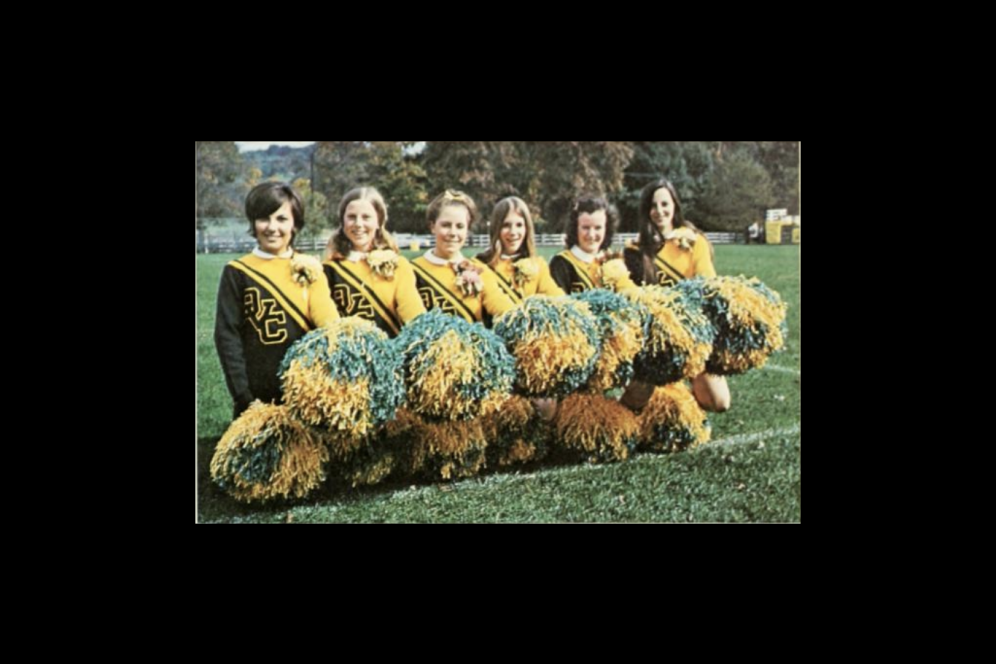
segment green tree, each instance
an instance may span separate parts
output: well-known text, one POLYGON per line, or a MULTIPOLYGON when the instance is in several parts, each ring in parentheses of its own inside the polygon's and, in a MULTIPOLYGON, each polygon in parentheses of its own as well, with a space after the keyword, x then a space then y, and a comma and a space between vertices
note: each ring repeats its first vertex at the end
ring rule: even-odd
POLYGON ((706 142, 639 142, 634 144, 634 156, 626 171, 625 188, 617 198, 622 215, 622 229, 634 233, 637 229, 637 220, 640 194, 644 186, 662 176, 668 178, 676 187, 686 217, 694 221, 702 216, 698 210, 699 201, 711 177, 715 164, 715 156, 706 142))
MULTIPOLYGON (((427 142, 421 161, 429 183, 427 194, 432 199, 446 189, 459 189, 470 195, 476 202, 484 220, 499 199, 508 195, 520 195, 524 184, 521 177, 513 177, 522 162, 518 144, 509 142, 427 142)), ((483 232, 487 223, 483 221, 477 231, 483 232)))
POLYGON ((538 201, 543 213, 553 229, 562 230, 566 221, 574 199, 583 194, 596 194, 608 196, 612 201, 623 190, 625 170, 634 156, 633 144, 628 142, 544 142, 524 144, 536 168, 538 201))
POLYGON ((241 212, 242 202, 237 181, 243 174, 245 164, 234 142, 195 142, 195 228, 203 228, 205 218, 212 217, 238 216, 241 212))
POLYGON ((792 216, 799 214, 799 188, 800 142, 758 142, 759 160, 771 176, 775 201, 772 207, 787 208, 792 216))
POLYGON ((300 178, 291 183, 295 190, 301 195, 304 208, 306 224, 300 235, 302 240, 309 241, 320 238, 330 230, 335 213, 329 209, 328 200, 323 194, 312 190, 310 180, 300 178))
MULTIPOLYGON (((532 206, 535 214, 556 229, 560 229, 574 198, 583 193, 614 194, 622 189, 624 171, 633 155, 631 144, 623 142, 429 142, 424 155, 424 165, 430 181, 430 195, 434 196, 445 188, 460 188, 475 198, 485 219, 497 200, 510 194, 519 196, 532 206)), ((484 232, 484 223, 478 231, 484 232)))
POLYGON ((775 202, 772 180, 766 169, 752 157, 750 150, 726 150, 718 158, 715 168, 699 202, 698 209, 704 217, 693 220, 700 226, 709 230, 742 231, 754 221, 764 220, 764 211, 775 202))
POLYGON ((380 191, 389 207, 389 217, 388 226, 391 231, 400 232, 421 233, 425 232, 425 213, 429 198, 426 190, 427 178, 424 170, 414 157, 406 154, 404 144, 397 142, 372 142, 369 147, 367 158, 367 171, 369 182, 380 191))
POLYGON ((314 160, 313 189, 323 194, 328 201, 337 202, 346 192, 355 187, 372 184, 368 168, 369 154, 369 144, 365 142, 318 142, 315 147, 314 160))

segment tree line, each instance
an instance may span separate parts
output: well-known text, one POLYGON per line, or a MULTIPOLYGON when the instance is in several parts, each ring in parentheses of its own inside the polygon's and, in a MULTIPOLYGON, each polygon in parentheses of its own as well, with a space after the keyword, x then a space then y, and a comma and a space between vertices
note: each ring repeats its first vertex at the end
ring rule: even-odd
POLYGON ((799 142, 319 142, 303 149, 272 146, 267 150, 240 154, 233 142, 195 142, 196 226, 202 229, 212 218, 241 216, 244 196, 257 183, 275 178, 291 182, 304 196, 311 234, 330 227, 336 215, 335 205, 345 192, 358 185, 376 185, 390 205, 390 229, 402 232, 425 232, 425 206, 445 188, 460 188, 476 200, 485 218, 497 201, 508 195, 519 196, 532 206, 538 232, 560 232, 575 197, 589 192, 605 195, 620 208, 622 231, 635 231, 640 189, 663 174, 676 185, 687 218, 706 231, 742 230, 755 220, 763 220, 767 208, 787 208, 790 214, 799 214, 799 142))

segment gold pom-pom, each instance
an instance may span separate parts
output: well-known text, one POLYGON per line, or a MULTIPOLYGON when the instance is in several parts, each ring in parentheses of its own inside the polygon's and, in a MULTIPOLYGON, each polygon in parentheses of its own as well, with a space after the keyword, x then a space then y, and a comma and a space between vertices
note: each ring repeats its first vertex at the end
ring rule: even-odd
POLYGON ((599 395, 576 394, 568 397, 562 401, 555 421, 554 444, 560 448, 571 452, 582 459, 592 463, 626 460, 636 447, 639 431, 638 422, 632 412, 617 402, 599 395))
POLYGON ((706 302, 705 311, 712 320, 718 332, 713 353, 708 362, 706 369, 709 373, 720 375, 739 374, 753 368, 762 368, 770 354, 783 348, 787 331, 785 326, 786 306, 779 295, 765 286, 758 278, 734 277, 716 277, 705 281, 706 302))
POLYGON ((656 389, 647 405, 639 415, 640 436, 641 446, 656 452, 669 452, 680 451, 694 447, 708 441, 711 433, 706 412, 700 407, 689 388, 683 383, 674 383, 656 389))
POLYGON ((442 479, 446 480, 476 475, 485 466, 485 450, 487 445, 479 419, 463 421, 428 422, 405 409, 399 409, 396 420, 385 425, 379 444, 393 451, 394 467, 397 474, 417 475, 430 479, 442 479))
POLYGON ((325 467, 329 459, 327 448, 311 434, 308 428, 291 418, 286 407, 255 402, 232 424, 219 442, 210 465, 211 478, 224 490, 238 500, 245 502, 265 501, 276 498, 303 498, 325 480, 325 467))
POLYGON ((490 415, 481 418, 482 430, 487 443, 487 456, 489 465, 503 467, 538 460, 544 457, 548 450, 549 427, 537 417, 531 400, 518 396, 513 396, 498 410, 490 415))
POLYGON ((644 347, 636 362, 636 375, 638 379, 657 385, 664 385, 686 378, 691 378, 703 372, 711 352, 715 330, 696 302, 689 299, 689 295, 683 290, 652 285, 629 291, 625 295, 628 299, 645 307, 651 313, 644 347))

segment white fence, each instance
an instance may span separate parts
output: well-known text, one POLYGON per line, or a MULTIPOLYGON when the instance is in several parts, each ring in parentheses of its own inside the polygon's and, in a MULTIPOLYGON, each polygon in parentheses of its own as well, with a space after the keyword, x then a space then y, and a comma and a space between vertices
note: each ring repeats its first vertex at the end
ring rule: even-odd
MULTIPOLYGON (((241 237, 237 235, 214 236, 202 231, 197 231, 195 238, 195 249, 197 253, 246 253, 252 250, 256 241, 246 235, 241 237)), ((409 249, 413 242, 418 242, 419 249, 428 249, 434 245, 433 236, 426 234, 394 234, 401 249, 409 249)), ((721 233, 706 232, 706 237, 714 244, 742 244, 744 240, 744 233, 725 232, 721 233)), ((295 242, 295 246, 298 250, 313 253, 321 252, 325 247, 328 239, 328 235, 312 240, 300 240, 295 242)), ((537 246, 564 246, 565 238, 563 234, 544 234, 535 236, 537 246)), ((467 246, 477 248, 487 247, 488 236, 484 234, 474 234, 469 238, 467 246)), ((637 233, 620 233, 615 235, 613 245, 620 248, 627 242, 636 240, 637 233)))

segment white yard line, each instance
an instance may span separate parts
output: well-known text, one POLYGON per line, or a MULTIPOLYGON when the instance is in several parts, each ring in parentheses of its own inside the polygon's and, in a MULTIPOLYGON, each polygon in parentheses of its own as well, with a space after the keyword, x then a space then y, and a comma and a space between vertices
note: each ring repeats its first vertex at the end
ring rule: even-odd
POLYGON ((789 374, 797 376, 801 376, 801 370, 785 367, 780 366, 776 365, 767 364, 761 369, 772 371, 789 374))
MULTIPOLYGON (((793 435, 801 432, 801 423, 797 423, 792 426, 765 430, 760 432, 745 434, 740 434, 708 442, 692 450, 699 449, 716 446, 733 446, 754 443, 781 436, 793 435)), ((527 474, 497 474, 482 478, 477 486, 508 483, 531 479, 537 476, 537 472, 527 474)), ((582 464, 572 466, 541 471, 541 473, 552 472, 559 474, 583 472, 596 472, 620 465, 612 463, 600 464, 582 464)), ((645 453, 620 463, 624 464, 641 463, 657 463, 668 458, 670 454, 655 454, 645 453)), ((417 490, 439 490, 432 486, 418 487, 417 490)), ((474 482, 473 478, 468 478, 467 482, 474 482)), ((412 492, 414 488, 405 491, 412 492)))
POLYGON ((798 423, 792 426, 776 429, 771 429, 757 433, 733 435, 728 438, 707 442, 703 446, 732 445, 738 445, 761 441, 778 436, 793 435, 800 432, 802 424, 798 423))

